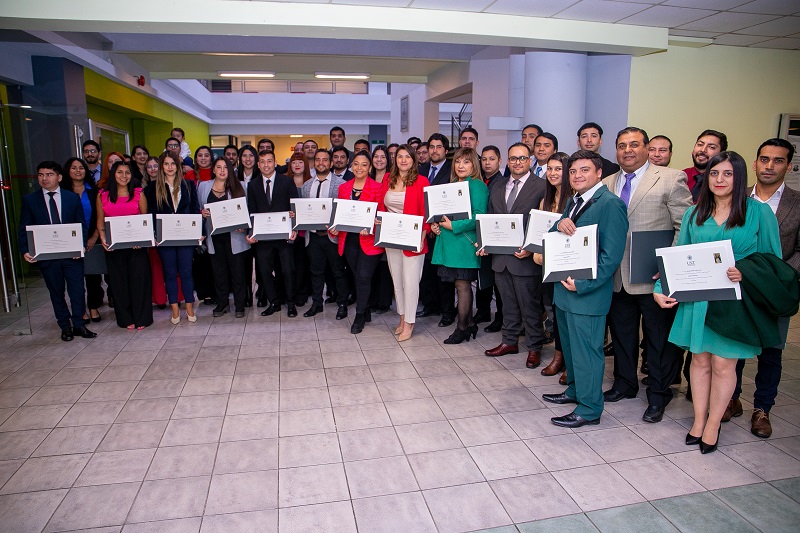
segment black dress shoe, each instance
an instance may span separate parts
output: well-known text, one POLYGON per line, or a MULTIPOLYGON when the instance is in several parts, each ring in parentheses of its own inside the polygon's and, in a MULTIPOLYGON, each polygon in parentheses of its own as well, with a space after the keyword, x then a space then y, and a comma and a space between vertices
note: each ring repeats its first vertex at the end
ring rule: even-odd
POLYGON ((381 315, 389 311, 390 309, 389 307, 377 306, 373 306, 375 307, 371 308, 371 312, 373 312, 377 315, 381 315))
POLYGON ((647 386, 649 386, 649 376, 646 376, 642 378, 640 382, 644 385, 647 386))
POLYGON ((238 310, 236 311, 235 312, 235 318, 243 318, 245 315, 245 311, 243 310, 238 310))
POLYGON ((268 302, 266 298, 259 298, 257 301, 257 307, 266 307, 268 304, 268 302))
POLYGON ((297 316, 298 315, 296 307, 294 303, 288 303, 287 306, 287 316, 291 318, 293 318, 297 316))
POLYGON ((326 298, 324 302, 326 304, 336 303, 337 299, 332 296, 330 296, 326 298))
POLYGON ((74 338, 73 332, 72 328, 64 328, 63 330, 62 328, 61 339, 63 341, 72 341, 74 338))
POLYGON ((689 432, 687 432, 686 439, 685 441, 686 445, 697 445, 701 442, 702 436, 697 436, 699 437, 694 436, 689 432))
POLYGON ((577 401, 563 393, 558 394, 543 394, 542 397, 545 401, 556 404, 577 404, 577 401))
POLYGON ((312 317, 319 313, 323 312, 323 306, 313 305, 305 312, 304 313, 303 317, 312 317))
POLYGON ((268 306, 265 310, 261 312, 261 316, 269 316, 275 313, 280 311, 280 306, 276 304, 273 303, 268 306))
POLYGON ((248 291, 245 296, 245 300, 244 305, 246 307, 252 307, 253 301, 252 291, 248 291))
POLYGON ((204 305, 211 305, 215 303, 214 299, 212 298, 205 298, 203 301, 204 305))
POLYGON ((491 320, 491 316, 487 314, 477 313, 476 313, 473 318, 473 323, 478 324, 484 322, 490 322, 491 320))
POLYGON ((600 423, 600 419, 590 420, 585 419, 573 412, 563 416, 551 418, 551 422, 555 425, 562 427, 573 428, 578 428, 587 425, 596 425, 600 423))
POLYGON ((99 312, 97 317, 90 317, 91 322, 101 322, 102 320, 102 316, 99 315, 99 312))
POLYGON ((358 334, 362 332, 364 328, 366 320, 365 319, 365 313, 356 313, 355 319, 351 326, 351 334, 358 334))
POLYGON ((716 451, 719 441, 720 434, 721 428, 718 431, 717 440, 713 445, 707 444, 701 439, 699 445, 701 454, 705 454, 710 453, 716 451))
POLYGON ((73 331, 73 336, 79 336, 83 338, 87 338, 89 339, 97 337, 97 333, 92 332, 84 326, 76 328, 73 328, 72 333, 73 331))
POLYGON ((423 308, 421 311, 417 311, 416 316, 419 317, 425 317, 441 315, 441 311, 436 311, 423 308))
POLYGON ((660 422, 663 418, 665 407, 663 406, 659 406, 649 405, 644 414, 642 418, 645 422, 654 423, 660 422))
POLYGON ((619 392, 612 388, 613 389, 608 390, 603 393, 604 399, 605 402, 612 403, 619 401, 623 399, 628 399, 635 398, 637 394, 627 394, 619 392))
POLYGON ((454 318, 449 316, 443 316, 438 324, 439 327, 447 327, 453 324, 454 322, 454 318))
POLYGON ((498 318, 496 316, 494 321, 484 328, 484 331, 488 333, 497 332, 501 331, 503 322, 502 323, 502 318, 498 318))
POLYGON ((336 320, 341 320, 347 317, 348 316, 348 312, 347 307, 345 304, 340 304, 337 311, 336 316, 336 320))
POLYGON ((213 310, 212 313, 213 317, 220 317, 222 316, 229 311, 229 305, 218 304, 213 310))

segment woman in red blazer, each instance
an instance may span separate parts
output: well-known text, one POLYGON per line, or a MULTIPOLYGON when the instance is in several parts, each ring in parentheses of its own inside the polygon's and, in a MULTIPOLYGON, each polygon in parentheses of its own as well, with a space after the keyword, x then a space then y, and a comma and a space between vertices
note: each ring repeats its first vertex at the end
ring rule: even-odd
MULTIPOLYGON (((419 284, 427 248, 426 235, 430 230, 430 224, 424 223, 422 232, 421 253, 387 248, 386 253, 393 282, 397 311, 400 316, 400 323, 395 332, 400 342, 411 339, 419 296, 419 284)), ((391 172, 387 179, 382 180, 379 198, 379 211, 425 216, 424 196, 423 189, 429 185, 427 178, 418 174, 418 168, 414 150, 406 145, 402 145, 397 150, 391 172)))
MULTIPOLYGON (((332 235, 338 235, 338 248, 339 254, 345 256, 350 269, 354 272, 356 296, 356 316, 351 328, 351 334, 362 333, 366 321, 371 321, 369 306, 372 278, 379 263, 384 248, 374 246, 374 235, 364 230, 358 236, 331 230, 332 235)), ((366 151, 360 151, 355 155, 351 168, 354 178, 341 185, 338 190, 338 198, 342 199, 374 202, 378 202, 381 186, 369 176, 371 165, 369 155, 366 151)))

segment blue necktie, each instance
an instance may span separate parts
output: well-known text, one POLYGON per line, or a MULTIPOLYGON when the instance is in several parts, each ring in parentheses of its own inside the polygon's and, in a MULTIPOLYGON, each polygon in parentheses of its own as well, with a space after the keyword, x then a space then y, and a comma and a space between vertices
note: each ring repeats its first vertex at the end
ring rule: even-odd
POLYGON ((624 174, 626 181, 621 191, 620 195, 620 199, 625 203, 626 207, 629 205, 631 192, 631 180, 635 177, 635 173, 624 174))

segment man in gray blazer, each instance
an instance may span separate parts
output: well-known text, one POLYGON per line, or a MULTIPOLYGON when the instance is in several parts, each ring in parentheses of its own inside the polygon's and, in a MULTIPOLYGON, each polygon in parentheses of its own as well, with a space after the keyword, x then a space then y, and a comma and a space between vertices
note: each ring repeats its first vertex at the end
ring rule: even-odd
MULTIPOLYGON (((330 265, 336 287, 338 309, 335 319, 340 320, 347 317, 347 305, 348 285, 344 270, 344 261, 338 252, 337 240, 329 234, 327 230, 306 231, 306 243, 311 273, 312 305, 302 316, 311 317, 323 311, 323 292, 325 281, 326 265, 330 265)), ((331 172, 331 153, 325 149, 320 149, 315 152, 314 162, 316 177, 303 184, 302 191, 302 198, 337 198, 340 185, 344 182, 341 178, 331 172)))
MULTIPOLYGON (((492 349, 486 350, 485 355, 495 357, 518 352, 518 338, 524 334, 528 348, 527 368, 534 368, 540 364, 541 350, 544 340, 542 296, 542 268, 531 260, 531 253, 521 249, 512 255, 495 254, 492 258, 492 268, 495 273, 495 282, 503 303, 503 323, 501 344, 492 349)), ((508 164, 511 174, 508 178, 502 178, 490 192, 488 214, 522 214, 526 225, 530 209, 538 209, 545 192, 545 181, 536 177, 531 171, 532 160, 529 146, 518 142, 508 149, 508 164)))
POLYGON ((615 275, 613 296, 609 316, 612 340, 615 348, 614 363, 614 385, 603 394, 605 402, 615 402, 625 398, 634 398, 638 392, 637 366, 640 340, 639 334, 641 321, 647 349, 650 374, 647 392, 648 407, 643 416, 648 423, 661 421, 665 409, 672 397, 670 386, 680 367, 680 350, 666 341, 674 318, 675 309, 661 309, 652 298, 653 282, 630 283, 631 232, 662 230, 674 231, 673 244, 677 239, 684 213, 692 204, 692 198, 686 183, 686 173, 650 164, 648 160, 649 139, 645 130, 629 126, 619 132, 616 139, 617 157, 621 170, 603 180, 606 186, 626 203, 629 226, 623 259, 615 275))

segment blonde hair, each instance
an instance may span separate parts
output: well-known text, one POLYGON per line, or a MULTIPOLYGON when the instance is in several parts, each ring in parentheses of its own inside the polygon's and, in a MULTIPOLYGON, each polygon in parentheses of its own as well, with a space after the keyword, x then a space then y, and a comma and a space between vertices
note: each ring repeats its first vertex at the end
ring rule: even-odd
POLYGON ((170 158, 176 166, 176 174, 173 183, 172 194, 173 205, 176 209, 183 179, 182 172, 182 162, 169 152, 165 151, 160 155, 159 160, 160 165, 158 173, 156 177, 155 186, 155 191, 156 201, 159 208, 166 203, 168 206, 167 198, 168 194, 164 170, 164 159, 170 158))
POLYGON ((456 175, 455 164, 458 159, 467 159, 472 163, 473 167, 472 173, 466 179, 481 179, 481 168, 477 152, 471 148, 459 148, 454 154, 452 159, 451 176, 450 181, 455 182, 459 180, 458 176, 456 175))

